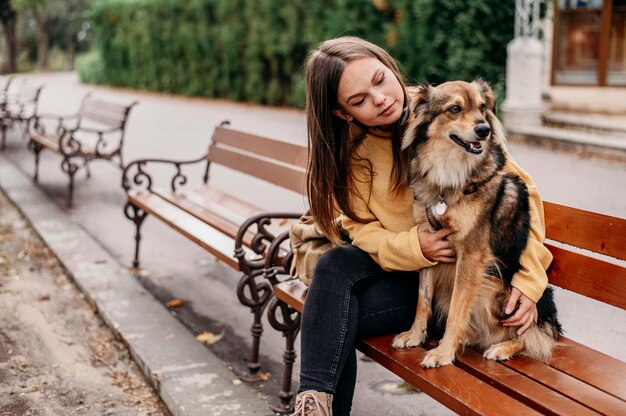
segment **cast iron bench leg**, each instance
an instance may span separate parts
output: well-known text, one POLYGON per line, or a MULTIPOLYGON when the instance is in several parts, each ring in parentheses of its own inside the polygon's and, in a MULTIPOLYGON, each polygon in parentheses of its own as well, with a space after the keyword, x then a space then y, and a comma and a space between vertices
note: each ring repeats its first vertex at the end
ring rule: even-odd
POLYGON ((71 208, 73 203, 74 179, 75 174, 78 169, 78 165, 74 164, 71 159, 66 157, 63 160, 61 164, 61 169, 68 174, 69 178, 69 184, 68 207, 71 208))
POLYGON ((294 345, 300 328, 300 315, 297 311, 275 297, 273 297, 270 303, 268 311, 268 319, 273 328, 282 332, 285 339, 285 350, 283 356, 284 367, 282 385, 279 394, 279 402, 270 406, 271 410, 280 413, 288 413, 294 410, 291 403, 294 396, 292 388, 292 383, 293 365, 297 357, 294 345))
POLYGON ((133 268, 139 268, 139 253, 141 237, 140 229, 143 222, 148 215, 145 211, 128 202, 125 206, 124 210, 125 216, 129 219, 133 221, 136 227, 135 240, 135 249, 133 261, 133 268))
POLYGON ((252 346, 247 365, 248 372, 241 377, 246 381, 251 382, 260 381, 259 372, 261 366, 259 357, 260 345, 260 341, 263 331, 262 319, 263 313, 273 293, 270 285, 265 282, 259 283, 255 280, 261 274, 261 270, 257 270, 246 273, 245 271, 238 284, 237 291, 237 295, 240 302, 244 305, 249 307, 254 316, 253 323, 251 327, 252 338, 252 346))

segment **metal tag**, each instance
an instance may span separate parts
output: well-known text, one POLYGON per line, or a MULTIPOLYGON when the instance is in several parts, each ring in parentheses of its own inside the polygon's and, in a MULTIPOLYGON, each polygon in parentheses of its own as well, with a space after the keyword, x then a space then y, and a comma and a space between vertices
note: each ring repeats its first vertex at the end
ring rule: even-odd
POLYGON ((437 203, 434 208, 436 213, 441 216, 442 215, 446 212, 447 208, 447 206, 445 202, 441 201, 437 203))

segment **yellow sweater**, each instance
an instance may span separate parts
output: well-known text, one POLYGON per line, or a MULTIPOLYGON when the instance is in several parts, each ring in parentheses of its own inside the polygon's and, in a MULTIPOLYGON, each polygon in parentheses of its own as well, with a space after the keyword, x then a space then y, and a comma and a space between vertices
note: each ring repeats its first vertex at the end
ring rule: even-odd
MULTIPOLYGON (((395 194, 390 191, 392 160, 391 138, 368 134, 363 141, 355 150, 355 154, 371 162, 373 177, 371 181, 361 162, 353 162, 356 193, 351 200, 355 214, 365 222, 354 221, 342 214, 342 225, 354 245, 369 253, 376 262, 385 270, 415 271, 436 264, 424 258, 419 243, 417 229, 412 213, 413 195, 408 187, 395 194)), ((528 188, 530 206, 531 226, 528 244, 521 257, 521 268, 512 280, 512 284, 536 303, 545 289, 548 281, 546 271, 552 259, 552 255, 543 244, 545 233, 543 206, 537 188, 530 176, 519 167, 507 152, 506 172, 518 175, 528 188)))

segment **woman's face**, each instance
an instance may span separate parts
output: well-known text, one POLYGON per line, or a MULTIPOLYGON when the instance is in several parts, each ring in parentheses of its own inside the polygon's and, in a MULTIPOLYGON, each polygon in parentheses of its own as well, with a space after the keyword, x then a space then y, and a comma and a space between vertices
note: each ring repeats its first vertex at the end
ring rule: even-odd
POLYGON ((347 64, 340 78, 337 97, 340 108, 332 111, 335 115, 349 121, 355 119, 367 127, 388 127, 400 118, 404 104, 404 92, 400 83, 392 71, 376 58, 361 58, 347 64))

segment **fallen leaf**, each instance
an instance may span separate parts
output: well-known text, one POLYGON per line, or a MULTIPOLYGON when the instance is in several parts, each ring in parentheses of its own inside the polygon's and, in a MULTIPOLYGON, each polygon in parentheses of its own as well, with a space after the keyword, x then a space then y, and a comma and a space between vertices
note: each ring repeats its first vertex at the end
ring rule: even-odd
POLYGON ((268 372, 262 372, 260 373, 259 374, 259 379, 265 381, 269 379, 271 374, 268 372))
POLYGON ((239 385, 243 382, 239 379, 235 379, 231 382, 235 385, 239 385))
POLYGON ((183 301, 179 299, 172 299, 168 302, 167 302, 166 306, 172 308, 178 307, 183 305, 183 301))
POLYGON ((46 301, 50 300, 50 295, 43 295, 39 297, 36 299, 39 301, 46 301))
POLYGON ((220 334, 215 334, 211 332, 206 332, 206 331, 201 334, 197 336, 196 337, 197 340, 207 345, 212 345, 219 341, 223 338, 224 334, 224 332, 218 333, 220 334))

